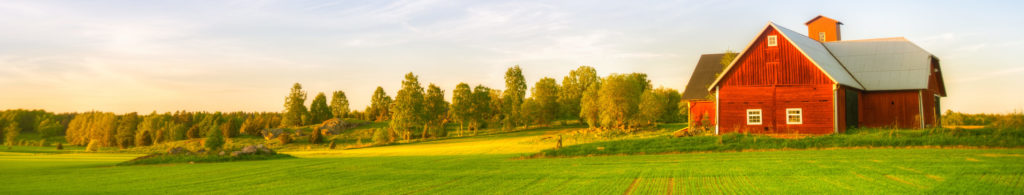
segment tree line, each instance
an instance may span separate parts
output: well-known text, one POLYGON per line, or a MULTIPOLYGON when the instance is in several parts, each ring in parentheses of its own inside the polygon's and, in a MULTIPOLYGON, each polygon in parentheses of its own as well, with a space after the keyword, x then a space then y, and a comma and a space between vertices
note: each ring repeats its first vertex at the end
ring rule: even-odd
POLYGON ((529 86, 519 65, 506 69, 504 89, 496 89, 480 84, 473 86, 463 81, 455 86, 450 99, 446 98, 440 86, 430 83, 424 87, 418 76, 410 72, 404 76, 401 87, 392 99, 379 85, 371 97, 371 103, 362 110, 350 109, 345 91, 333 91, 329 102, 325 93, 319 92, 306 107, 307 94, 300 83, 295 83, 285 97, 282 112, 195 112, 181 111, 143 115, 136 113, 118 114, 95 111, 81 113, 55 114, 39 110, 11 110, 0 113, 0 127, 4 128, 3 139, 12 140, 21 132, 37 132, 44 137, 63 136, 69 144, 84 145, 95 140, 99 145, 121 147, 146 146, 171 141, 201 138, 215 131, 228 138, 244 135, 259 136, 261 130, 273 128, 287 128, 319 124, 333 118, 350 118, 389 123, 384 135, 405 140, 448 136, 448 124, 457 125, 457 134, 475 133, 480 129, 496 126, 504 131, 535 126, 548 126, 555 122, 577 121, 595 128, 630 130, 663 122, 677 122, 685 119, 685 104, 680 104, 680 94, 674 89, 652 87, 645 73, 614 74, 601 78, 593 67, 583 66, 569 72, 560 82, 550 77, 543 77, 529 86))

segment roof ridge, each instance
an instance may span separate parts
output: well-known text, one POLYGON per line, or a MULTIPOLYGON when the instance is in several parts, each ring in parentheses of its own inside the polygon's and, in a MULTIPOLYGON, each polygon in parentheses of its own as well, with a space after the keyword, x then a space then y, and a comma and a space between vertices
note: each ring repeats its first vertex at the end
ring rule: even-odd
POLYGON ((851 40, 847 40, 835 41, 838 42, 858 42, 877 41, 884 41, 895 40, 899 40, 910 41, 904 37, 900 36, 902 37, 893 37, 877 38, 863 39, 851 40))

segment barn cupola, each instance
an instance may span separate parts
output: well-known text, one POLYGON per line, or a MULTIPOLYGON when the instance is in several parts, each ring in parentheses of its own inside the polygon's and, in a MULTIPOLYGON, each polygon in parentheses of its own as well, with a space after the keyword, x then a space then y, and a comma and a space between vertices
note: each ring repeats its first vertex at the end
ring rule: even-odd
POLYGON ((804 24, 808 26, 808 37, 818 41, 823 42, 840 41, 841 39, 840 27, 843 23, 828 17, 818 15, 804 24))

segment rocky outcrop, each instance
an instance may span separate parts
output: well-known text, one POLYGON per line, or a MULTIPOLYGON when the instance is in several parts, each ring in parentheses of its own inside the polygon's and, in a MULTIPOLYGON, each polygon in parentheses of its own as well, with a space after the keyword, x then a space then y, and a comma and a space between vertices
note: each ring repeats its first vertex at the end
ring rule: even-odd
POLYGON ((231 152, 231 156, 252 155, 272 155, 276 154, 276 152, 272 150, 261 144, 257 145, 251 145, 247 146, 240 150, 231 152))
POLYGON ((320 124, 314 128, 320 131, 324 136, 328 136, 340 134, 344 130, 354 128, 362 124, 356 123, 349 122, 341 119, 335 118, 327 120, 320 124))
POLYGON ((261 135, 267 140, 275 139, 277 137, 286 132, 284 131, 286 130, 279 128, 275 128, 277 129, 267 129, 261 130, 261 135))

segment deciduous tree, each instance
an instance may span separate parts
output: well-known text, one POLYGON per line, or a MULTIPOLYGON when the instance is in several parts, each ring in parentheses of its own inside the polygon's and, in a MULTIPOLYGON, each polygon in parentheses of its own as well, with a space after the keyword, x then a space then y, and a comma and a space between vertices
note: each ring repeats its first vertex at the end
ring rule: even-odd
POLYGON ((402 88, 398 91, 391 109, 392 119, 390 122, 390 126, 394 129, 402 133, 405 140, 407 140, 411 138, 412 129, 421 125, 424 124, 425 113, 424 111, 424 92, 423 88, 419 82, 417 76, 410 72, 404 76, 406 77, 402 82, 402 88))
POLYGON ((444 98, 444 91, 434 84, 430 84, 428 87, 427 92, 424 98, 424 126, 422 138, 425 139, 429 132, 433 132, 433 137, 441 137, 446 136, 447 133, 444 128, 447 118, 446 112, 448 112, 449 104, 444 98))
POLYGON ((561 106, 560 111, 563 118, 579 118, 581 123, 585 120, 579 117, 581 113, 581 102, 584 92, 592 85, 597 85, 600 80, 594 68, 589 66, 581 66, 575 70, 570 71, 568 75, 563 78, 561 87, 559 91, 559 103, 561 106))
POLYGON ((473 103, 473 94, 472 90, 468 84, 464 83, 459 83, 453 91, 453 96, 451 104, 450 115, 453 120, 459 122, 459 131, 460 135, 463 130, 466 123, 471 119, 473 103))
POLYGON ((371 105, 366 111, 370 116, 371 120, 377 121, 381 121, 390 120, 391 111, 390 110, 392 103, 392 97, 388 96, 382 87, 378 86, 371 98, 371 105))
POLYGON ((331 110, 328 106, 325 94, 321 92, 317 94, 313 100, 310 108, 311 124, 319 124, 326 120, 334 117, 331 110))
POLYGON ((507 130, 519 125, 521 122, 519 118, 521 110, 521 106, 525 98, 527 87, 525 79, 519 66, 517 65, 508 69, 505 75, 505 90, 502 99, 504 104, 502 110, 504 117, 503 127, 507 130))
POLYGON ((334 117, 339 118, 347 118, 350 111, 349 102, 344 91, 339 90, 333 92, 333 94, 330 105, 331 111, 334 117))
POLYGON ((117 141, 117 146, 122 149, 134 146, 135 133, 137 129, 139 120, 138 119, 138 113, 132 112, 122 116, 118 126, 116 137, 117 141))
POLYGON ((536 119, 532 122, 536 122, 538 125, 547 126, 559 116, 559 108, 560 106, 558 101, 559 87, 556 80, 548 77, 544 77, 537 82, 532 90, 532 98, 537 107, 536 113, 531 114, 536 119))

